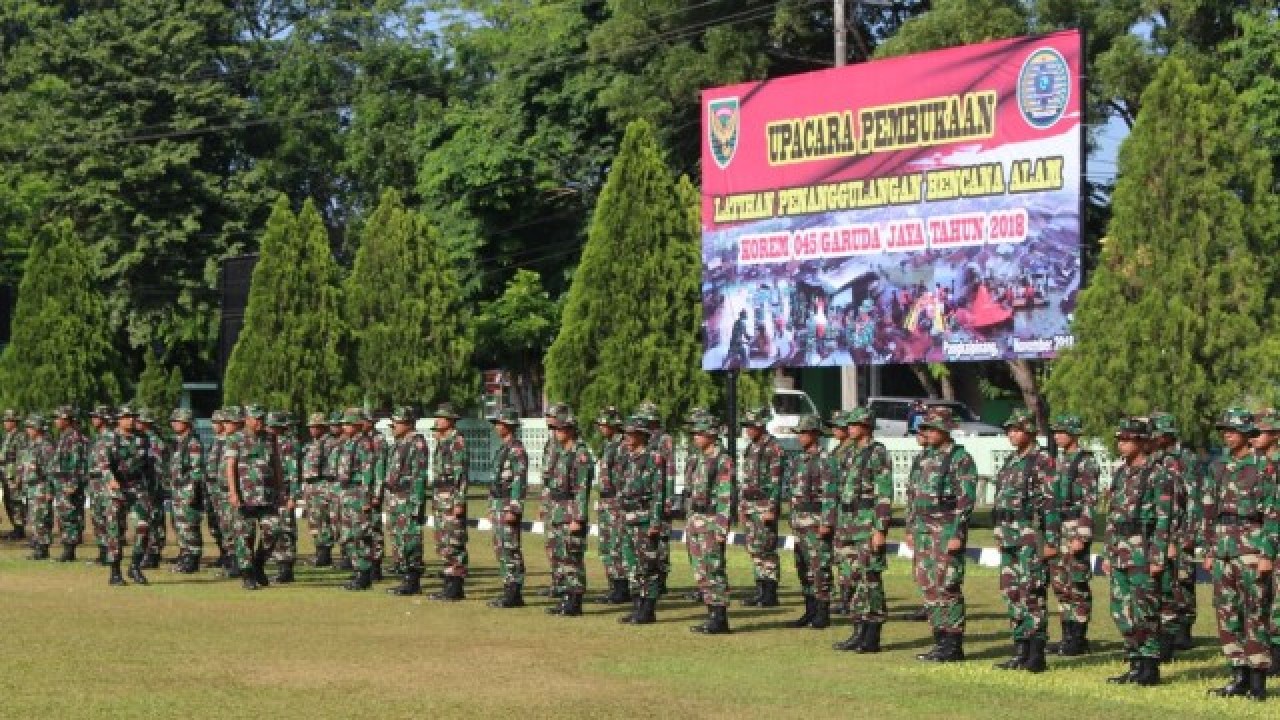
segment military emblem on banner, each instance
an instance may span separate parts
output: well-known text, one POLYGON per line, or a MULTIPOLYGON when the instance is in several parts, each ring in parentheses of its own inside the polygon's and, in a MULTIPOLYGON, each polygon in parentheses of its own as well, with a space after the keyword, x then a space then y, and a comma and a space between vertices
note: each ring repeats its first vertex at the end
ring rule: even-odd
POLYGON ((1059 52, 1051 48, 1041 48, 1032 52, 1023 64, 1018 80, 1017 89, 1018 105, 1025 120, 1031 127, 1042 130, 1052 127, 1063 115, 1070 97, 1071 83, 1068 63, 1059 52))
POLYGON ((707 124, 709 145, 712 157, 719 168, 724 169, 731 163, 738 146, 740 123, 740 106, 738 97, 714 99, 709 102, 707 124))

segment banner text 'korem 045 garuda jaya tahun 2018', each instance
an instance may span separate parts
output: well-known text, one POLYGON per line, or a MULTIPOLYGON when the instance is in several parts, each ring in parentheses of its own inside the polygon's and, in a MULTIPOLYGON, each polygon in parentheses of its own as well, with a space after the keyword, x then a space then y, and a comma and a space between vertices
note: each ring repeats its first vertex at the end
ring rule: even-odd
POLYGON ((710 89, 703 93, 702 247, 706 369, 1048 358, 1073 341, 1068 325, 1080 284, 1081 38, 1077 30, 949 49, 759 82, 710 89))

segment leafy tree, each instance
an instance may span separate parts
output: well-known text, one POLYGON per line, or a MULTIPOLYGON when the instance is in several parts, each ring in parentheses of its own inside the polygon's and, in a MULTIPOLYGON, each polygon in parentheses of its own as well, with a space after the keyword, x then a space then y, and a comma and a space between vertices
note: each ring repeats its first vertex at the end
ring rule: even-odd
POLYGON ((299 417, 310 410, 332 406, 345 395, 344 370, 349 349, 348 329, 344 321, 339 268, 334 260, 323 221, 313 202, 307 201, 296 217, 290 209, 288 198, 281 196, 276 202, 261 243, 261 255, 253 273, 243 329, 229 359, 224 382, 224 398, 231 403, 256 402, 291 411, 299 417))
POLYGON ((486 367, 502 368, 508 371, 513 391, 515 406, 526 416, 538 415, 544 381, 543 358, 559 326, 560 307, 543 287, 540 276, 534 271, 518 270, 499 297, 482 305, 476 317, 477 356, 486 367))
POLYGON ((101 281, 96 272, 99 262, 76 234, 69 220, 43 225, 28 256, 12 322, 11 342, 0 356, 0 388, 7 406, 45 412, 70 401, 86 407, 98 402, 116 402, 121 398, 123 362, 115 349, 109 329, 107 301, 100 288, 101 281))
MULTIPOLYGON (((141 407, 147 408, 159 414, 163 414, 176 407, 181 399, 182 381, 180 371, 175 367, 168 373, 156 353, 147 350, 142 372, 135 389, 135 402, 141 407)), ((160 417, 161 422, 167 418, 160 417)))
POLYGON ((463 303, 456 275, 442 247, 439 234, 423 214, 406 208, 396 190, 387 190, 365 226, 352 273, 346 282, 347 316, 356 338, 355 375, 366 401, 378 407, 390 407, 393 403, 414 402, 423 405, 436 399, 451 399, 462 404, 474 395, 477 380, 470 363, 473 349, 468 310, 463 303))
POLYGON ((1271 179, 1271 156, 1257 144, 1244 103, 1221 77, 1198 82, 1189 64, 1176 57, 1163 61, 1155 80, 1141 98, 1143 110, 1122 149, 1109 236, 1090 286, 1082 290, 1075 324, 1076 346, 1064 353, 1053 367, 1046 390, 1056 406, 1082 413, 1091 432, 1104 433, 1119 415, 1161 409, 1174 413, 1192 441, 1203 444, 1211 435, 1212 419, 1223 407, 1257 391, 1260 378, 1275 378, 1274 342, 1264 342, 1274 334, 1274 313, 1267 300, 1275 296, 1274 257, 1280 237, 1280 217, 1271 179))

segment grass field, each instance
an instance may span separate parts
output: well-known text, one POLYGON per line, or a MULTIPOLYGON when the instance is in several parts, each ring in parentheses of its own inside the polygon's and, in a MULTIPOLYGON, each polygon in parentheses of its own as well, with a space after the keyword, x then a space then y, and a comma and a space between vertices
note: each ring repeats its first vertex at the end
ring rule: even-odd
MULTIPOLYGON (((549 617, 541 611, 549 601, 538 596, 523 610, 494 610, 484 604, 500 589, 487 533, 471 533, 473 574, 464 603, 444 604, 387 595, 390 579, 368 593, 341 591, 345 575, 300 566, 298 584, 251 593, 207 570, 192 577, 151 570, 152 587, 109 588, 103 568, 27 561, 25 545, 0 544, 0 593, 4 631, 0 651, 0 718, 144 717, 243 718, 577 717, 788 718, 792 717, 961 718, 1025 718, 1278 717, 1280 700, 1264 705, 1205 697, 1205 690, 1221 683, 1224 672, 1213 635, 1207 588, 1201 587, 1200 645, 1164 670, 1165 685, 1151 689, 1108 686, 1103 679, 1120 668, 1118 638, 1101 602, 1095 610, 1093 657, 1051 660, 1051 672, 1038 676, 992 669, 1008 653, 1009 641, 994 570, 969 566, 970 624, 966 664, 938 666, 917 662, 913 655, 928 645, 926 625, 898 621, 885 627, 886 653, 866 656, 833 652, 830 644, 848 635, 847 621, 825 631, 784 627, 798 612, 799 597, 789 556, 785 558, 784 608, 731 610, 732 636, 704 637, 689 633, 688 626, 703 619, 702 609, 680 598, 690 582, 683 546, 676 546, 675 595, 659 605, 659 625, 627 628, 614 622, 621 610, 595 604, 579 619, 549 617)), ((916 604, 905 561, 894 559, 887 579, 895 614, 916 604)), ((541 536, 525 535, 532 589, 546 585, 546 565, 541 536)), ((750 577, 749 560, 737 547, 730 552, 731 581, 745 589, 750 577)), ((593 545, 588 563, 595 591, 602 585, 593 545)), ((1094 591, 1105 595, 1105 582, 1098 579, 1094 591)))

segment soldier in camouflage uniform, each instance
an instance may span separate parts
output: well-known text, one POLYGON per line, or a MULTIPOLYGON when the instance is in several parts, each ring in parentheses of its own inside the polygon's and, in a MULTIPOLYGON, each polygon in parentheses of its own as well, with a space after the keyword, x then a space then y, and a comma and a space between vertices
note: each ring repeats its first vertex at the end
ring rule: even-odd
POLYGON ((917 655, 917 659, 930 662, 955 662, 964 660, 963 640, 966 624, 966 608, 963 590, 969 522, 976 500, 977 471, 972 456, 952 439, 951 433, 957 425, 951 410, 948 406, 933 406, 928 408, 918 428, 927 446, 913 493, 913 510, 915 517, 913 549, 918 556, 915 565, 916 584, 921 588, 934 634, 935 646, 931 651, 917 655))
POLYGON ((1247 439, 1257 433, 1251 414, 1240 407, 1227 410, 1216 426, 1221 433, 1226 455, 1213 464, 1202 490, 1206 555, 1202 566, 1213 575, 1214 601, 1220 640, 1233 675, 1228 685, 1209 691, 1220 697, 1246 696, 1258 701, 1266 700, 1266 678, 1272 667, 1266 613, 1266 599, 1277 553, 1276 541, 1280 534, 1280 503, 1272 477, 1275 470, 1266 456, 1254 452, 1247 439))
POLYGON ((332 470, 334 478, 330 486, 330 496, 335 515, 334 536, 339 549, 338 558, 334 566, 336 570, 352 572, 352 579, 356 578, 358 573, 350 557, 347 553, 343 538, 342 522, 343 508, 343 488, 336 476, 337 470, 347 439, 342 420, 344 416, 344 411, 334 411, 329 418, 330 441, 328 446, 329 458, 328 465, 332 470))
POLYGON ((180 551, 174 572, 189 574, 198 572, 202 549, 201 521, 206 501, 205 494, 205 455, 202 443, 192 428, 194 417, 191 409, 175 409, 170 415, 170 424, 173 434, 166 465, 168 472, 168 484, 171 492, 174 523, 180 551))
POLYGON ((309 531, 316 549, 314 567, 327 567, 332 565, 332 547, 336 539, 334 532, 341 520, 331 499, 332 468, 328 463, 331 436, 328 431, 328 424, 324 413, 316 412, 309 416, 307 427, 309 439, 305 445, 301 465, 301 478, 303 498, 306 508, 306 517, 309 531))
POLYGON ((405 596, 418 594, 421 590, 421 577, 424 569, 423 552, 423 529, 429 468, 429 451, 426 439, 415 431, 416 415, 411 407, 399 407, 391 414, 393 440, 387 452, 385 480, 385 490, 395 564, 403 570, 402 584, 387 591, 391 594, 405 596))
POLYGON ((995 497, 992 512, 995 538, 1001 554, 1000 589, 1006 605, 1015 648, 1014 656, 995 667, 1039 673, 1047 669, 1045 656, 1048 624, 1047 599, 1049 580, 1048 563, 1058 552, 1061 523, 1053 493, 1057 470, 1054 459, 1036 443, 1037 425, 1035 415, 1025 408, 1016 408, 1004 424, 1007 437, 1014 450, 1005 460, 996 477, 995 497))
POLYGON ((148 468, 149 484, 152 492, 149 542, 142 566, 145 570, 158 568, 167 540, 167 529, 168 521, 166 505, 170 500, 171 496, 165 464, 168 452, 167 442, 155 429, 155 417, 150 409, 144 408, 139 411, 137 422, 139 432, 147 436, 149 448, 148 459, 148 468))
POLYGON ((1150 426, 1147 418, 1125 418, 1116 430, 1117 447, 1123 463, 1116 468, 1108 493, 1104 569, 1110 576, 1112 618, 1124 639, 1130 670, 1108 680, 1113 683, 1152 686, 1158 684, 1160 655, 1159 575, 1165 571, 1172 511, 1172 481, 1164 464, 1153 459, 1150 454, 1150 426))
POLYGON ((134 424, 138 413, 131 407, 126 405, 119 408, 117 415, 117 429, 110 434, 108 443, 100 459, 100 468, 110 503, 107 514, 107 535, 108 559, 111 568, 109 584, 115 586, 125 586, 120 570, 124 541, 130 516, 136 521, 132 558, 128 575, 136 584, 145 585, 149 583, 141 571, 142 560, 148 546, 149 524, 152 515, 150 505, 152 494, 148 475, 150 449, 147 436, 137 431, 134 424))
POLYGON ((882 575, 887 568, 887 536, 891 525, 893 492, 892 461, 885 446, 874 439, 875 419, 868 408, 858 408, 843 414, 839 421, 846 426, 851 444, 847 463, 838 476, 839 510, 836 531, 837 552, 850 566, 849 570, 854 586, 850 601, 849 613, 853 622, 853 632, 847 640, 833 645, 834 649, 862 653, 879 653, 882 628, 887 619, 887 609, 882 575))
POLYGON ((752 559, 756 590, 755 596, 743 602, 744 606, 775 607, 779 604, 777 595, 779 578, 778 533, 778 520, 781 510, 782 477, 785 465, 784 450, 766 428, 769 412, 767 408, 758 408, 744 414, 741 423, 749 442, 745 452, 740 482, 740 497, 739 520, 744 528, 747 551, 752 559))
MULTIPOLYGON (((1271 493, 1277 505, 1277 512, 1280 513, 1280 430, 1280 411, 1270 408, 1255 414, 1254 424, 1259 434, 1254 443, 1254 449, 1268 460, 1267 466, 1269 470, 1265 485, 1271 493)), ((1271 663, 1270 675, 1274 677, 1280 674, 1280 571, 1273 569, 1271 575, 1272 587, 1270 597, 1268 632, 1271 645, 1270 649, 1271 663)), ((1280 537, 1276 537, 1274 544, 1280 554, 1280 537)))
POLYGON ((59 432, 54 451, 53 467, 55 506, 63 551, 57 562, 75 562, 76 547, 83 541, 85 499, 85 492, 89 462, 89 442, 79 428, 75 408, 63 405, 58 410, 55 423, 59 432))
POLYGON ((47 422, 41 414, 30 414, 24 423, 27 440, 20 453, 17 471, 22 486, 26 493, 26 508, 32 553, 27 558, 33 560, 45 560, 49 558, 48 549, 51 543, 54 520, 54 448, 47 436, 47 422))
POLYGON ((609 406, 602 410, 596 420, 596 426, 605 442, 597 462, 596 475, 599 485, 596 513, 599 539, 598 550, 610 588, 610 592, 596 600, 605 604, 625 604, 631 602, 628 574, 621 552, 622 537, 626 531, 619 503, 618 490, 621 478, 623 444, 623 419, 615 407, 609 406))
MULTIPOLYGON (((905 545, 909 548, 914 548, 914 539, 918 526, 918 518, 915 512, 917 490, 920 480, 920 465, 928 456, 928 445, 924 435, 917 432, 915 436, 919 450, 912 459, 905 488, 906 504, 904 515, 904 535, 905 545)), ((928 606, 923 603, 923 587, 917 585, 917 591, 921 594, 922 603, 918 609, 904 615, 904 619, 910 622, 928 622, 932 616, 928 606)), ((919 562, 919 555, 913 552, 911 574, 915 577, 919 562)))
POLYGON ((3 414, 3 437, 0 441, 0 466, 3 470, 5 484, 4 493, 5 509, 14 530, 6 539, 21 540, 25 539, 26 510, 26 492, 22 485, 18 469, 21 452, 27 441, 25 430, 19 429, 19 416, 16 410, 6 409, 3 414))
MULTIPOLYGON (((371 503, 373 510, 370 519, 370 533, 372 546, 371 567, 371 578, 375 583, 383 580, 383 563, 385 548, 383 513, 385 498, 385 481, 388 444, 384 435, 375 430, 371 415, 362 409, 360 434, 372 459, 374 484, 371 490, 371 503)), ((395 572, 402 572, 404 568, 398 568, 395 572)))
POLYGON ((675 488, 676 469, 674 440, 661 426, 661 419, 658 406, 649 400, 640 404, 635 415, 644 419, 650 428, 650 447, 662 456, 664 472, 664 507, 659 536, 659 551, 661 568, 659 580, 660 594, 665 594, 671 565, 670 556, 670 543, 674 520, 681 513, 675 488))
POLYGON ((1061 607, 1062 641, 1053 649, 1059 656, 1078 656, 1089 652, 1087 635, 1092 609, 1092 593, 1090 583, 1092 578, 1091 549, 1095 525, 1094 515, 1098 497, 1100 470, 1098 462, 1092 453, 1079 447, 1079 438, 1082 432, 1082 421, 1076 415, 1057 415, 1049 424, 1060 453, 1057 472, 1053 486, 1053 496, 1057 514, 1062 526, 1058 554, 1049 561, 1051 585, 1061 607))
POLYGON ((695 450, 691 455, 696 461, 691 472, 687 472, 685 491, 689 499, 689 514, 686 526, 686 541, 696 567, 701 593, 708 610, 707 620, 703 624, 690 627, 691 631, 704 634, 725 634, 731 631, 727 614, 730 590, 725 566, 725 550, 731 523, 735 476, 733 460, 719 443, 720 427, 717 419, 711 416, 690 418, 695 450))
POLYGON ((362 411, 358 408, 348 408, 342 415, 342 437, 334 459, 336 481, 341 490, 341 539, 343 554, 353 569, 353 577, 342 587, 352 591, 368 590, 372 584, 373 543, 370 526, 371 515, 374 511, 372 494, 375 484, 373 459, 369 452, 369 446, 361 435, 362 411))
POLYGON ((830 609, 832 545, 836 516, 837 492, 834 463, 822 447, 820 439, 824 434, 824 422, 817 416, 803 416, 791 431, 796 434, 801 450, 792 460, 787 476, 790 493, 791 524, 795 537, 794 553, 797 573, 805 601, 805 610, 801 617, 790 623, 789 627, 822 629, 830 626, 830 609))
POLYGON ((93 433, 88 450, 88 480, 89 512, 94 536, 98 551, 97 565, 109 566, 107 551, 107 513, 110 506, 110 502, 101 470, 111 438, 110 424, 113 420, 111 407, 104 405, 99 405, 89 414, 93 433))
POLYGON ((1150 415, 1153 434, 1154 456, 1167 467, 1173 486, 1173 503, 1170 524, 1171 541, 1165 571, 1160 577, 1161 607, 1161 662, 1172 661, 1174 650, 1187 650, 1193 648, 1192 631, 1196 616, 1195 586, 1197 561, 1196 546, 1203 527, 1203 516, 1200 502, 1202 478, 1199 458, 1190 450, 1179 446, 1176 419, 1169 413, 1157 412, 1150 415))
POLYGON ((302 496, 301 475, 301 451, 289 412, 268 412, 266 424, 266 431, 274 443, 281 465, 283 495, 279 507, 279 527, 272 555, 278 571, 272 581, 283 584, 295 582, 294 569, 296 559, 298 535, 296 512, 297 505, 302 496))
POLYGON ((265 572, 265 564, 278 539, 280 530, 279 509, 284 493, 284 480, 281 459, 273 439, 263 431, 267 412, 263 407, 251 404, 245 407, 244 430, 228 437, 223 453, 224 478, 228 489, 228 500, 236 512, 236 558, 242 577, 242 586, 247 590, 256 590, 270 584, 265 572))
POLYGON ((660 593, 661 558, 659 549, 662 519, 665 504, 666 472, 663 467, 664 457, 651 448, 649 422, 643 418, 633 415, 624 426, 625 443, 622 458, 621 478, 618 488, 619 503, 626 528, 621 545, 622 554, 628 569, 632 598, 632 612, 618 620, 625 624, 651 624, 656 622, 656 606, 660 593))
MULTIPOLYGON (((549 437, 543 446, 540 476, 542 488, 540 496, 540 508, 549 502, 547 482, 554 470, 561 447, 554 439, 554 426, 556 416, 572 411, 566 403, 556 402, 549 405, 544 412, 544 419, 549 437)), ((546 554, 550 577, 550 583, 542 593, 544 597, 561 597, 563 593, 563 583, 556 573, 556 565, 552 556, 553 544, 544 543, 544 550, 546 554)))
MULTIPOLYGON (((833 601, 830 612, 835 615, 847 614, 853 586, 852 564, 847 554, 840 553, 839 533, 837 528, 833 537, 833 601)), ((829 452, 838 484, 849 471, 848 465, 851 461, 853 444, 843 421, 845 414, 843 410, 832 410, 826 425, 835 442, 835 447, 829 452)))
POLYGON ((219 546, 219 556, 216 563, 229 577, 239 577, 240 571, 235 562, 234 516, 229 502, 222 462, 227 439, 238 427, 242 421, 241 410, 236 407, 227 407, 214 412, 212 417, 215 436, 206 454, 205 475, 205 490, 208 503, 207 518, 211 534, 219 546))
POLYGON ((432 595, 431 599, 451 602, 465 599, 464 584, 468 571, 466 499, 468 488, 468 458, 465 440, 455 427, 459 416, 450 403, 442 403, 436 409, 434 430, 437 446, 432 462, 433 515, 436 551, 444 565, 444 585, 442 591, 432 595))
POLYGON ((522 593, 525 576, 525 564, 521 545, 522 523, 528 480, 528 455, 518 435, 520 424, 518 412, 508 408, 490 420, 501 442, 493 460, 493 476, 489 490, 489 519, 492 526, 494 550, 503 581, 503 595, 489 602, 489 606, 497 608, 513 608, 525 606, 522 593))
POLYGON ((554 438, 560 448, 556 456, 556 465, 546 485, 548 502, 540 508, 546 525, 546 541, 551 547, 555 573, 563 584, 564 594, 561 604, 546 609, 549 614, 573 617, 582 615, 582 600, 586 587, 585 552, 589 523, 588 514, 591 489, 594 480, 595 460, 589 448, 579 437, 577 418, 567 411, 555 417, 554 438))

